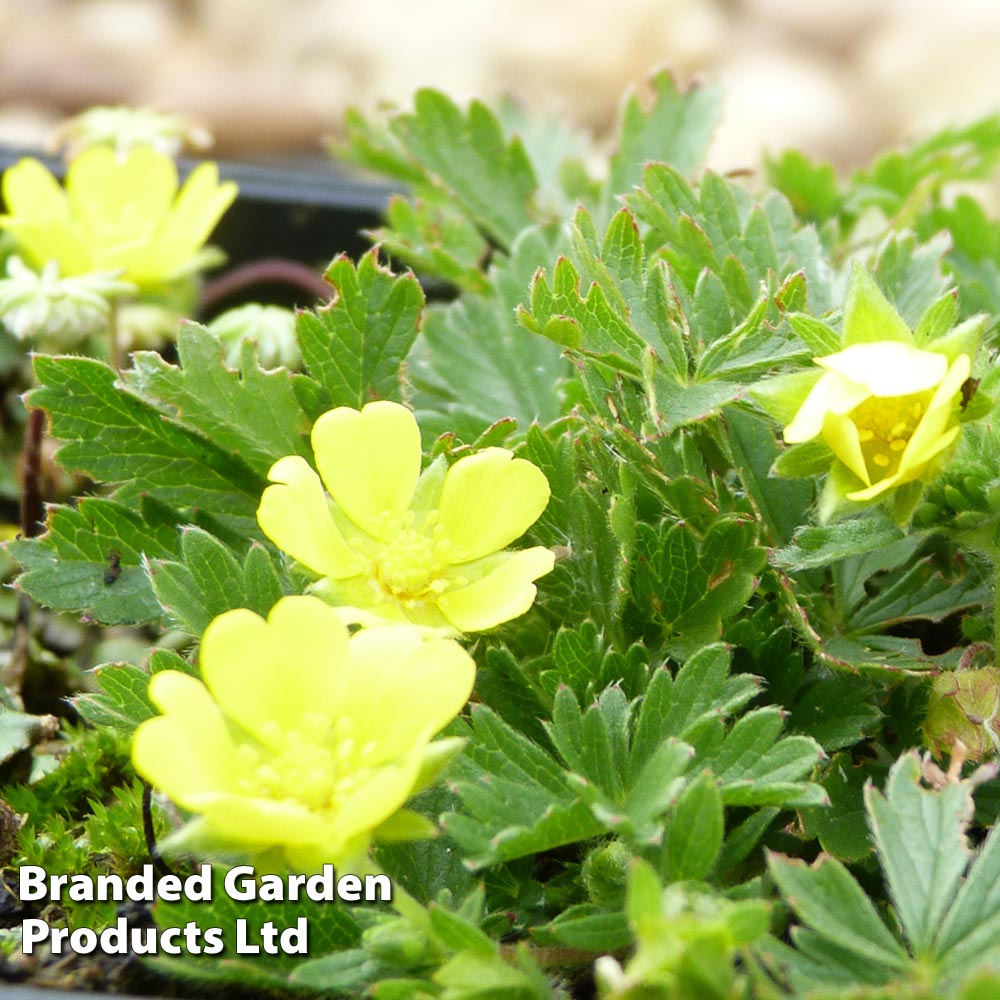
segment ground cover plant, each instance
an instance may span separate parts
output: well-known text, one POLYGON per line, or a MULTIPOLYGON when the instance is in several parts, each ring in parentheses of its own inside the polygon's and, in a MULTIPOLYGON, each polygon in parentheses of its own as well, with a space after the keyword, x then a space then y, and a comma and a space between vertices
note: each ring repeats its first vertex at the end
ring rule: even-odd
POLYGON ((7 502, 20 504, 20 533, 9 541, 1 719, 0 863, 13 890, 27 868, 54 875, 215 874, 213 893, 125 905, 74 896, 11 899, 2 943, 4 976, 81 985, 100 980, 182 995, 223 988, 269 994, 414 998, 985 998, 1000 990, 998 810, 1000 438, 996 423, 1000 229, 987 202, 1000 156, 1000 120, 944 131, 846 178, 794 151, 766 161, 760 173, 724 177, 701 168, 721 102, 716 87, 681 89, 664 74, 625 104, 615 147, 601 172, 587 140, 557 124, 423 90, 408 111, 351 120, 340 156, 403 183, 368 254, 328 265, 329 300, 294 313, 261 304, 195 323, 204 269, 219 258, 203 245, 236 192, 205 164, 179 188, 172 159, 127 115, 111 131, 78 124, 64 188, 33 160, 4 175, 6 279, 0 281, 7 502), (331 863, 339 874, 387 878, 392 898, 368 903, 278 896, 331 863), (115 927, 143 956, 101 955, 98 935, 115 927), (224 872, 250 864, 258 890, 233 892, 224 872), (60 954, 54 930, 75 934, 60 954))

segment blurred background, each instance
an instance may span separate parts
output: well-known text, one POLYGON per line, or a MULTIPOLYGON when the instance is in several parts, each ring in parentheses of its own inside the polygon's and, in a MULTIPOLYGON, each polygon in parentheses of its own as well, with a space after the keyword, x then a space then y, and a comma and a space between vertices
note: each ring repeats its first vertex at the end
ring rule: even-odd
POLYGON ((346 107, 373 108, 383 101, 406 106, 416 86, 435 85, 456 98, 512 96, 533 110, 565 116, 600 137, 610 130, 624 91, 664 64, 683 82, 698 74, 724 82, 727 113, 709 162, 718 170, 756 166, 762 149, 776 153, 792 145, 850 168, 865 163, 876 149, 920 136, 944 123, 965 121, 1000 108, 1000 2, 988 0, 622 0, 612 6, 604 0, 233 0, 0 0, 0 142, 38 145, 60 119, 91 105, 128 102, 188 114, 214 133, 216 157, 247 159, 321 155, 322 138, 336 135, 346 107))

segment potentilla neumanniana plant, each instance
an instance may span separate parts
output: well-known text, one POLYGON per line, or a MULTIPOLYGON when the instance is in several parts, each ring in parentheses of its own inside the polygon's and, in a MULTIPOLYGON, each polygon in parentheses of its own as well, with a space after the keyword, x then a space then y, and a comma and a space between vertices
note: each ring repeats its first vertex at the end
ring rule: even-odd
POLYGON ((546 477, 535 465, 502 448, 491 447, 459 460, 450 469, 441 457, 421 473, 420 431, 412 413, 400 404, 380 400, 359 411, 343 406, 322 415, 313 427, 312 440, 319 476, 301 456, 282 457, 270 470, 271 485, 263 492, 257 516, 262 529, 275 544, 322 578, 311 588, 355 619, 371 624, 384 619, 465 633, 487 629, 527 612, 535 598, 534 580, 552 570, 555 557, 550 549, 538 546, 516 551, 505 549, 539 518, 551 495, 546 477))
POLYGON ((785 422, 783 436, 786 444, 811 448, 798 470, 791 452, 778 461, 777 471, 789 474, 811 472, 826 465, 829 471, 819 506, 819 519, 825 522, 884 499, 892 499, 894 516, 902 523, 908 521, 924 487, 946 463, 960 434, 964 407, 963 388, 968 382, 986 319, 978 316, 948 330, 936 330, 929 319, 912 332, 863 268, 855 265, 845 305, 840 350, 813 358, 818 370, 774 378, 753 392, 762 405, 785 422))

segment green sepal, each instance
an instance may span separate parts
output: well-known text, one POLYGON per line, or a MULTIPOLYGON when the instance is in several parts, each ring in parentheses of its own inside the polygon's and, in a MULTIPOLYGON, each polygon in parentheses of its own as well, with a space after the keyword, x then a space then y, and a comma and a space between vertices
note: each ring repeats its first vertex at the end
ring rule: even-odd
POLYGON ((904 527, 909 523, 922 496, 926 485, 918 480, 905 483, 896 488, 893 493, 892 516, 897 525, 904 527))
POLYGON ((432 785, 453 759, 461 753, 468 741, 461 737, 446 737, 430 743, 425 750, 423 758, 415 782, 412 795, 432 785))
POLYGON ((826 525, 848 514, 860 511, 866 505, 847 499, 847 494, 864 488, 864 484, 840 461, 835 461, 831 468, 818 502, 817 513, 818 523, 826 525))
POLYGON ((793 330, 808 348, 818 356, 822 357, 839 352, 842 348, 841 338, 840 334, 826 323, 808 314, 802 313, 790 313, 786 317, 793 330))
POLYGON ((383 843, 400 842, 433 838, 439 834, 439 830, 432 820, 412 810, 403 808, 396 812, 373 830, 372 835, 373 839, 383 843))
POLYGON ((913 344, 913 335, 909 328, 876 284, 873 277, 856 261, 853 267, 844 310, 843 331, 844 346, 849 347, 855 344, 888 341, 895 341, 913 344))
POLYGON ((985 314, 979 314, 966 320, 935 339, 923 345, 923 349, 945 355, 951 365, 963 354, 971 359, 975 358, 988 318, 985 314))
POLYGON ((925 349, 932 349, 931 344, 954 327, 958 317, 958 302, 957 295, 953 290, 939 298, 926 309, 914 330, 914 339, 916 346, 925 349))
POLYGON ((820 436, 809 441, 786 447, 775 460, 771 468, 772 475, 788 478, 805 478, 827 472, 834 458, 832 451, 820 436))
POLYGON ((803 371, 777 376, 749 389, 748 394, 767 414, 783 424, 790 423, 815 385, 823 375, 822 369, 817 369, 803 371))

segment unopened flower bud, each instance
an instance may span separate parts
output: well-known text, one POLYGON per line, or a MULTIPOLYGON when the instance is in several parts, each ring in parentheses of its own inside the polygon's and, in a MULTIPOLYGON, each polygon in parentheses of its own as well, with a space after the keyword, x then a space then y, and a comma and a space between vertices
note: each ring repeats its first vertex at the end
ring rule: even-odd
POLYGON ((950 754, 956 740, 961 740, 967 749, 969 759, 976 761, 995 754, 1000 750, 1000 720, 997 713, 1000 708, 1000 670, 993 665, 979 669, 950 671, 940 674, 933 680, 923 730, 925 745, 938 757, 950 754))

